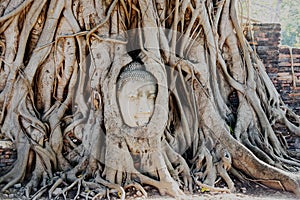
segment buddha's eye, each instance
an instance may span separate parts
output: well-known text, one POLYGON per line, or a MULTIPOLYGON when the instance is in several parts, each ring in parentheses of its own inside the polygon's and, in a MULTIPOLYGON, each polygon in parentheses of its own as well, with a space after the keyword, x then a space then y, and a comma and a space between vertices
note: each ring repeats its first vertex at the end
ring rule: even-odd
POLYGON ((150 93, 147 98, 152 100, 156 98, 156 93, 150 93))
POLYGON ((138 95, 130 94, 129 97, 130 100, 137 100, 138 99, 138 95))

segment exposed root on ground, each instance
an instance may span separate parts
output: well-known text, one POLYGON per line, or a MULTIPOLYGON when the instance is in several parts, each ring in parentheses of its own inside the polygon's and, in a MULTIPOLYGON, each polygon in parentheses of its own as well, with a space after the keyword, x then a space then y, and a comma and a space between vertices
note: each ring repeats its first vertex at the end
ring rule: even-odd
POLYGON ((212 192, 233 192, 237 190, 229 171, 235 171, 235 176, 240 180, 242 174, 269 187, 290 191, 300 196, 300 177, 297 173, 300 169, 299 154, 289 152, 287 142, 283 135, 276 133, 271 127, 278 123, 285 125, 293 136, 300 136, 300 118, 285 105, 265 72, 262 64, 245 40, 237 17, 236 0, 213 1, 209 0, 139 1, 109 0, 105 1, 59 0, 21 1, 2 1, 0 7, 0 130, 4 138, 14 143, 18 156, 11 170, 0 177, 0 183, 5 183, 2 192, 20 182, 24 184, 27 198, 38 199, 46 196, 50 199, 63 197, 64 199, 82 197, 88 199, 108 198, 112 195, 125 200, 127 189, 134 188, 146 197, 145 184, 158 188, 161 195, 167 194, 179 198, 184 198, 184 192, 197 192, 196 186, 212 192), (157 82, 153 113, 146 125, 135 127, 128 126, 123 118, 118 100, 117 83, 124 67, 133 61, 141 63, 157 82), (222 180, 228 188, 216 188, 217 180, 222 180), (233 104, 228 97, 235 93, 238 106, 233 104))

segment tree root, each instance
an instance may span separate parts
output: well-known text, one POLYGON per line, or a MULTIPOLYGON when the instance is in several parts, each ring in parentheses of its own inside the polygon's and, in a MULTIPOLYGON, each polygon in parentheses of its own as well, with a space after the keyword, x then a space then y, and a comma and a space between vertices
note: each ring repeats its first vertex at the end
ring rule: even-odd
POLYGON ((14 10, 9 12, 10 13, 7 13, 3 16, 0 17, 0 23, 11 18, 12 18, 24 10, 24 8, 25 8, 34 0, 26 0, 21 3, 23 4, 18 5, 14 10))
POLYGON ((188 189, 191 194, 193 192, 192 187, 192 180, 189 167, 183 157, 179 154, 174 151, 168 143, 164 140, 164 144, 165 148, 164 149, 166 154, 165 159, 169 160, 170 162, 176 166, 176 169, 172 172, 176 174, 172 174, 176 176, 177 176, 181 174, 183 178, 184 184, 184 190, 186 190, 188 189))
POLYGON ((131 183, 129 184, 125 186, 124 185, 124 190, 128 189, 130 187, 135 187, 136 189, 141 191, 145 198, 146 197, 147 199, 148 195, 147 192, 145 190, 140 184, 136 183, 131 183))
POLYGON ((30 198, 39 199, 48 191, 48 198, 52 200, 54 193, 58 191, 56 198, 68 198, 69 191, 77 189, 75 199, 80 196, 90 199, 98 199, 117 192, 122 200, 126 197, 125 188, 134 187, 148 196, 141 183, 156 187, 162 195, 167 194, 184 199, 183 190, 193 193, 193 178, 195 184, 212 192, 233 192, 236 188, 228 173, 232 166, 259 182, 271 187, 294 192, 300 196, 300 175, 290 172, 300 170, 300 162, 287 153, 288 146, 283 136, 278 137, 272 129, 272 125, 277 122, 284 124, 295 135, 300 135, 300 118, 285 106, 263 69, 263 65, 256 57, 245 40, 237 18, 235 5, 238 0, 206 1, 193 1, 187 0, 165 1, 161 4, 157 1, 129 1, 119 0, 95 1, 73 0, 61 1, 57 0, 46 1, 18 0, 2 4, 0 22, 1 55, 0 64, 1 81, 0 86, 0 130, 17 145, 18 157, 10 172, 0 177, 0 183, 7 182, 2 191, 29 177, 26 193, 28 199, 36 187, 43 186, 30 198), (146 69, 156 77, 158 89, 155 105, 165 109, 155 109, 149 124, 135 129, 127 126, 122 120, 116 93, 116 84, 121 68, 133 60, 140 60, 144 62, 146 69), (236 121, 228 105, 228 95, 235 90, 238 94, 239 107, 236 121), (136 49, 129 53, 131 39, 124 32, 137 28, 136 32, 136 49), (226 182, 228 189, 214 187, 218 178, 226 182), (77 144, 69 138, 68 133, 74 134, 80 140, 77 144), (56 170, 61 170, 61 176, 52 177, 56 170), (91 177, 95 182, 84 181, 91 177), (171 29, 168 34, 162 28, 171 29), (139 160, 133 163, 133 156, 139 160), (171 65, 169 72, 166 65, 171 65), (97 194, 90 194, 90 189, 97 194))
POLYGON ((37 200, 41 198, 42 196, 48 189, 51 185, 49 184, 47 185, 46 185, 41 188, 33 195, 31 197, 32 200, 37 200))
POLYGON ((273 188, 280 189, 285 188, 285 190, 293 192, 300 197, 300 176, 287 172, 281 170, 277 168, 271 166, 259 160, 247 149, 233 139, 231 139, 227 136, 225 145, 230 149, 233 159, 233 163, 235 167, 243 171, 249 175, 258 179, 263 180, 262 183, 273 188), (275 181, 269 181, 271 180, 277 180, 275 181))
POLYGON ((100 192, 93 197, 92 200, 94 200, 103 199, 101 198, 105 196, 107 192, 106 191, 102 191, 100 192))
POLYGON ((0 178, 0 183, 5 182, 3 181, 8 182, 1 190, 2 192, 4 191, 16 183, 22 181, 22 180, 24 177, 26 172, 26 168, 28 160, 28 157, 30 146, 27 140, 22 144, 19 144, 17 147, 17 152, 19 156, 15 162, 13 167, 8 173, 1 177, 0 178), (26 155, 28 156, 21 156, 22 154, 26 155))
POLYGON ((230 189, 222 188, 214 187, 200 182, 196 179, 194 177, 194 182, 199 186, 202 188, 204 188, 204 190, 207 190, 211 192, 220 192, 231 193, 230 189))
POLYGON ((52 195, 54 190, 62 183, 63 183, 63 179, 61 178, 59 178, 52 186, 48 192, 48 195, 49 199, 52 199, 52 195))

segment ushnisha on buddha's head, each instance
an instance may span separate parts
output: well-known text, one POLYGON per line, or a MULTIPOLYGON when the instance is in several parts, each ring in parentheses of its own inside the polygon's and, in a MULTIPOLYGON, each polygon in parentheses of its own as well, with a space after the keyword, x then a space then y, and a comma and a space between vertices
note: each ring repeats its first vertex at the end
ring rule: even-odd
POLYGON ((124 67, 121 71, 118 78, 117 83, 117 97, 120 111, 124 123, 130 127, 139 127, 144 126, 148 124, 151 118, 154 111, 155 100, 157 95, 157 80, 150 72, 146 71, 145 67, 138 62, 134 61, 124 67))

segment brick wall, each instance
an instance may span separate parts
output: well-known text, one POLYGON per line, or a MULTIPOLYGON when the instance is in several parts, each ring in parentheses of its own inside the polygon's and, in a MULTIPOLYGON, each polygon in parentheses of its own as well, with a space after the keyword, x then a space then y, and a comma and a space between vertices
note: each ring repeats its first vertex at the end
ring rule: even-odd
POLYGON ((249 26, 245 26, 244 32, 246 37, 250 44, 257 53, 262 60, 265 66, 267 72, 279 93, 280 93, 285 103, 295 111, 300 116, 300 49, 280 46, 281 29, 281 25, 278 23, 254 23, 249 26), (249 30, 252 30, 252 35, 251 33, 249 30), (253 34, 253 38, 251 37, 253 34))
POLYGON ((267 72, 273 82, 276 82, 277 75, 278 71, 279 49, 280 39, 281 33, 281 25, 277 23, 254 23, 250 25, 252 26, 245 26, 245 32, 246 38, 249 42, 249 43, 257 53, 264 64, 267 72), (252 36, 250 31, 248 30, 252 30, 252 36))
POLYGON ((279 70, 277 76, 277 88, 281 95, 284 101, 289 105, 299 114, 300 114, 300 49, 281 46, 279 50, 280 54, 279 55, 279 62, 278 60, 279 70))

